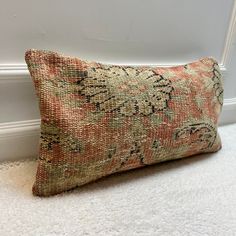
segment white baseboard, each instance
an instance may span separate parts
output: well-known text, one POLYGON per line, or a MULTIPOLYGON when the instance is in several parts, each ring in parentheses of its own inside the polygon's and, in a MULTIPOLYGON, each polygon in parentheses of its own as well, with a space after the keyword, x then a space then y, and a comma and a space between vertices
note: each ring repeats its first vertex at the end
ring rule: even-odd
POLYGON ((4 65, 0 64, 0 83, 8 83, 28 82, 32 82, 29 72, 26 65, 4 65))
MULTIPOLYGON (((0 124, 0 161, 6 161, 17 160, 27 158, 33 158, 37 157, 38 147, 40 132, 40 120, 31 120, 3 123, 0 124)), ((229 99, 225 99, 222 113, 220 121, 220 125, 223 125, 236 122, 236 98, 229 99)))
POLYGON ((224 99, 224 103, 222 113, 220 119, 220 125, 230 124, 231 123, 235 123, 236 121, 236 97, 234 98, 224 99))
POLYGON ((40 131, 40 120, 26 120, 28 121, 23 121, 4 123, 0 123, 0 161, 6 161, 17 160, 21 159, 37 157, 39 139, 40 131))

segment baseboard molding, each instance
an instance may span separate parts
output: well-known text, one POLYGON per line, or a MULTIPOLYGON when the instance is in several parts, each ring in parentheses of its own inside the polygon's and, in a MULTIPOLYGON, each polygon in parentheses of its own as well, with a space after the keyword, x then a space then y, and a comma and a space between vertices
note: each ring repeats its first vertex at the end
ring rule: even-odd
POLYGON ((39 118, 34 120, 18 121, 14 122, 0 123, 0 140, 4 138, 4 139, 6 138, 26 136, 31 136, 39 133, 40 127, 40 122, 39 118))
POLYGON ((236 123, 236 97, 234 98, 224 99, 224 103, 221 116, 220 119, 220 125, 224 125, 232 123, 236 123))
POLYGON ((236 97, 234 98, 233 98, 224 99, 224 102, 223 111, 231 110, 235 110, 236 108, 236 97))
MULTIPOLYGON (((33 158, 37 156, 39 139, 40 133, 40 119, 31 120, 3 123, 0 124, 0 161, 6 161, 17 160, 25 158, 33 158)), ((236 122, 236 96, 235 98, 225 99, 222 113, 220 121, 220 125, 230 124, 236 122)))
POLYGON ((30 75, 26 65, 20 65, 22 64, 16 65, 1 65, 0 63, 0 83, 6 83, 31 82, 30 75))
POLYGON ((40 131, 40 120, 28 120, 26 121, 21 121, 5 123, 0 123, 0 161, 9 161, 22 159, 29 158, 33 158, 37 156, 39 139, 40 131))

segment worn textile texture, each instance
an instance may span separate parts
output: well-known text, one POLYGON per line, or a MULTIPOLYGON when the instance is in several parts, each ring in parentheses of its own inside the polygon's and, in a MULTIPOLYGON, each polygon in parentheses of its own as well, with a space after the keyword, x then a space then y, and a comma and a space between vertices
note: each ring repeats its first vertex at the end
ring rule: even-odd
POLYGON ((33 194, 40 196, 47 196, 59 193, 87 183, 110 174, 169 160, 181 158, 201 153, 214 152, 221 148, 221 141, 217 131, 218 118, 222 107, 223 99, 222 80, 218 64, 213 58, 204 58, 198 61, 184 65, 166 68, 160 67, 107 65, 94 62, 88 62, 78 58, 65 56, 54 52, 33 49, 27 51, 25 57, 29 70, 34 82, 39 101, 41 116, 41 133, 38 166, 35 182, 33 188, 33 194))

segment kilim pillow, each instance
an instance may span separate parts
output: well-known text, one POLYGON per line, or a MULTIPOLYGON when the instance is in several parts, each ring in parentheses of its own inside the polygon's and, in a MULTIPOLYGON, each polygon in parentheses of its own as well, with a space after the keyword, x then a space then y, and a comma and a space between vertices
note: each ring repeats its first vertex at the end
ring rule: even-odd
POLYGON ((85 184, 110 174, 169 160, 182 158, 201 153, 214 152, 221 148, 221 141, 217 131, 218 118, 222 107, 223 99, 222 80, 218 64, 213 58, 204 58, 189 64, 166 68, 162 67, 140 66, 127 66, 103 64, 95 62, 89 62, 73 57, 64 56, 54 52, 33 49, 27 51, 25 57, 29 70, 34 82, 39 101, 41 116, 41 129, 40 148, 36 180, 33 187, 33 194, 40 196, 47 196, 59 193, 85 184))

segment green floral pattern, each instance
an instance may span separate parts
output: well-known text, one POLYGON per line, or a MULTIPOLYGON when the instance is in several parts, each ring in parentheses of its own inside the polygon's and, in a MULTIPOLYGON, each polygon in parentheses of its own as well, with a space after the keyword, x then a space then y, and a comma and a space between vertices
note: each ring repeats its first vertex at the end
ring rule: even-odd
POLYGON ((110 66, 102 65, 98 68, 90 68, 88 71, 88 76, 78 81, 79 93, 85 96, 91 102, 95 104, 101 110, 108 112, 118 111, 125 116, 131 116, 135 114, 149 115, 157 111, 161 111, 168 107, 168 101, 171 97, 172 88, 171 81, 156 73, 152 69, 141 70, 140 68, 116 66, 110 66))

